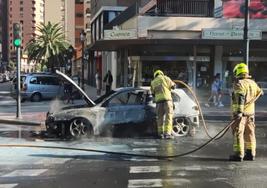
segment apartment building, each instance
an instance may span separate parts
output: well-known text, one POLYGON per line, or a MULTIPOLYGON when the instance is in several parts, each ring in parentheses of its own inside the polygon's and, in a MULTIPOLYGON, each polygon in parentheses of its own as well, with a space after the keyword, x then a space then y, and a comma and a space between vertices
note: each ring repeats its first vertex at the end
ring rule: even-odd
POLYGON ((2 30, 3 26, 2 19, 3 18, 2 15, 3 9, 3 5, 2 0, 0 0, 0 15, 1 13, 0 18, 0 70, 2 66, 2 30))
MULTIPOLYGON (((7 30, 6 34, 8 34, 7 39, 8 37, 7 47, 8 45, 8 56, 14 61, 15 61, 16 53, 15 48, 13 44, 13 23, 20 23, 21 25, 21 30, 22 42, 21 49, 23 50, 28 42, 36 35, 36 28, 39 24, 44 22, 44 0, 34 0, 30 1, 16 0, 8 0, 7 3, 7 30)), ((21 66, 22 71, 26 72, 33 71, 34 69, 34 65, 32 64, 28 64, 27 61, 27 57, 23 55, 22 58, 22 62, 24 62, 21 66)))
POLYGON ((39 24, 44 22, 44 0, 34 0, 30 1, 16 0, 9 0, 8 3, 8 22, 9 44, 9 49, 10 53, 14 52, 15 49, 13 43, 13 23, 20 23, 21 25, 22 37, 22 50, 25 46, 29 41, 31 39, 35 36, 36 32, 36 26, 39 24))
MULTIPOLYGON (((238 62, 243 61, 244 51, 243 31, 244 23, 244 2, 240 1, 204 0, 152 0, 145 3, 141 0, 135 5, 129 6, 112 20, 104 24, 101 29, 94 28, 94 24, 97 19, 98 12, 93 17, 91 22, 92 44, 90 47, 91 51, 95 54, 101 51, 102 57, 102 63, 108 66, 112 65, 114 68, 113 72, 116 76, 116 87, 132 85, 148 85, 153 77, 153 71, 156 69, 161 69, 173 79, 182 79, 188 83, 195 89, 210 89, 209 84, 216 73, 220 73, 221 77, 224 81, 225 87, 229 87, 232 75, 231 76, 233 66, 238 62), (184 75, 182 78, 178 75, 184 75), (103 54, 107 54, 105 58, 103 54)), ((252 9, 249 29, 251 33, 250 48, 250 62, 249 64, 252 76, 258 81, 266 79, 264 71, 267 67, 267 22, 265 12, 265 6, 264 2, 257 0, 251 0, 250 10, 252 9)), ((107 8, 104 5, 99 9, 98 1, 94 1, 95 5, 92 4, 92 9, 97 6, 98 11, 107 8)))
POLYGON ((75 1, 73 0, 45 0, 45 21, 46 25, 49 22, 54 23, 52 24, 60 23, 65 34, 66 38, 74 48, 75 44, 75 1))
POLYGON ((2 35, 1 33, 0 39, 1 37, 1 48, 2 54, 1 58, 2 62, 2 70, 3 72, 6 68, 8 61, 9 57, 8 50, 8 38, 7 31, 8 25, 7 27, 8 21, 7 15, 8 4, 8 0, 0 0, 1 3, 0 8, 0 13, 1 25, 0 23, 1 30, 0 28, 2 35))

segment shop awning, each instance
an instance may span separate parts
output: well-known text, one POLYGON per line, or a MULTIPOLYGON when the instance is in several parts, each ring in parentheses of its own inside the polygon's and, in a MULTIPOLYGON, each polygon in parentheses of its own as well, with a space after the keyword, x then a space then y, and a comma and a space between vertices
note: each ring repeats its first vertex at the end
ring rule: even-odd
MULTIPOLYGON (((99 40, 89 46, 89 50, 94 51, 116 51, 119 49, 130 49, 143 48, 147 50, 147 47, 151 45, 160 47, 163 46, 171 46, 192 45, 213 45, 230 46, 234 45, 235 46, 240 46, 241 49, 243 45, 243 40, 220 40, 198 39, 130 39, 128 40, 99 40)), ((250 46, 252 47, 267 48, 267 41, 260 40, 262 41, 250 41, 250 46)))

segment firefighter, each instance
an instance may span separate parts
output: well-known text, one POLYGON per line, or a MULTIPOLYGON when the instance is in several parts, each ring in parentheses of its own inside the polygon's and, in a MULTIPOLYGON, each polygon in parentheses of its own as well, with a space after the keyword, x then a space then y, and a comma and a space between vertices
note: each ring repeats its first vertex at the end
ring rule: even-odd
POLYGON ((154 73, 154 80, 152 80, 151 85, 151 91, 155 99, 156 105, 157 123, 158 137, 162 139, 166 138, 167 139, 172 139, 173 137, 171 133, 172 133, 173 110, 173 103, 171 93, 171 89, 174 89, 176 85, 168 76, 165 76, 161 70, 156 70, 154 73), (165 120, 164 118, 165 115, 165 120))
POLYGON ((256 143, 254 118, 255 110, 255 100, 258 95, 262 94, 262 91, 256 83, 251 78, 247 65, 244 63, 239 63, 234 67, 233 72, 236 79, 233 85, 232 102, 232 110, 234 121, 232 125, 233 137, 233 148, 234 154, 229 157, 229 161, 239 161, 248 160, 252 161, 255 160, 256 150, 256 143))

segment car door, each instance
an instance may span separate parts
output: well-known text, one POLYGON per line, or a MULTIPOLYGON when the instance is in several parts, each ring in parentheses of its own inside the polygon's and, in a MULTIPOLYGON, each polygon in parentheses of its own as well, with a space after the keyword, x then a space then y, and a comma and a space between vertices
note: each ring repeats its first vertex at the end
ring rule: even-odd
POLYGON ((49 92, 49 98, 56 98, 54 97, 59 96, 63 94, 63 87, 61 87, 60 81, 58 77, 54 76, 48 76, 50 77, 46 77, 47 83, 47 88, 49 92))
POLYGON ((143 98, 143 91, 141 90, 140 89, 139 93, 135 90, 133 91, 124 91, 114 96, 110 99, 108 103, 107 108, 106 119, 107 117, 111 125, 112 124, 120 124, 135 123, 139 123, 144 121, 145 112, 143 98))

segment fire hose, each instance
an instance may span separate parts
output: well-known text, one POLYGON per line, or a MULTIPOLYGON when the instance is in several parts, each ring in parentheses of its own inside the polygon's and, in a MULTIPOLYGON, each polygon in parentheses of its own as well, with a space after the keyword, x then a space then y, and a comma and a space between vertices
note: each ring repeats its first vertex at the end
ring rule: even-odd
MULTIPOLYGON (((127 156, 136 157, 141 157, 159 159, 163 160, 165 159, 169 159, 176 158, 188 155, 197 151, 203 148, 208 145, 211 141, 217 140, 223 137, 235 121, 235 119, 231 119, 233 120, 228 124, 220 131, 213 137, 209 134, 203 115, 201 108, 196 96, 192 90, 188 85, 181 81, 176 80, 176 82, 178 82, 182 84, 187 87, 193 96, 199 108, 201 117, 203 121, 203 126, 207 135, 208 135, 210 139, 200 146, 190 151, 179 154, 171 155, 153 155, 137 154, 133 153, 117 152, 101 150, 94 149, 74 148, 70 147, 50 146, 35 145, 21 144, 0 144, 0 147, 11 147, 22 148, 26 147, 31 148, 54 149, 67 150, 79 151, 90 152, 103 153, 113 155, 127 156)), ((259 98, 262 93, 259 93, 257 96, 247 103, 246 102, 245 107, 254 102, 259 98)))
MULTIPOLYGON (((186 87, 192 95, 198 107, 200 114, 201 119, 203 123, 203 127, 205 132, 207 136, 211 139, 213 138, 208 131, 208 130, 203 114, 201 107, 197 98, 195 94, 191 88, 184 82, 179 80, 174 80, 174 82, 179 83, 186 87)), ((259 93, 259 94, 255 96, 256 97, 252 99, 246 103, 244 108, 247 108, 248 105, 256 101, 262 94, 262 92, 259 93)), ((231 127, 227 125, 226 127, 229 127, 223 132, 222 133, 222 134, 214 139, 215 140, 217 140, 223 137, 229 129, 231 127)))

